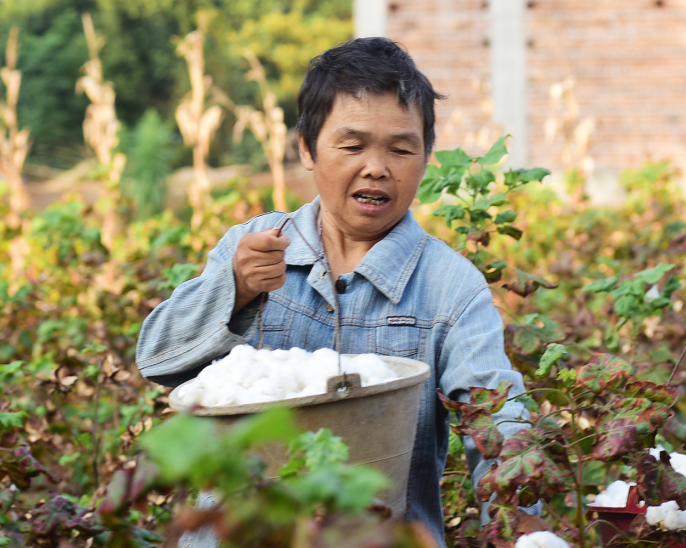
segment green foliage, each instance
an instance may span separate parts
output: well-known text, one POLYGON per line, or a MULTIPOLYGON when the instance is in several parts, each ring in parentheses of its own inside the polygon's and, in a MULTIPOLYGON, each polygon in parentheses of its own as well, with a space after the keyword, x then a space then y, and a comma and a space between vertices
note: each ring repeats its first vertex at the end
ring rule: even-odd
MULTIPOLYGON (((507 153, 505 142, 509 136, 504 136, 497 141, 485 155, 479 157, 470 156, 460 148, 452 151, 438 151, 434 154, 440 166, 429 164, 417 195, 421 203, 433 203, 444 195, 450 198, 448 203, 438 208, 432 215, 445 217, 445 224, 458 234, 457 248, 481 270, 489 283, 500 281, 507 264, 483 250, 490 245, 492 235, 501 234, 519 241, 523 232, 512 224, 517 218, 517 213, 511 210, 499 210, 511 202, 507 195, 533 181, 540 181, 551 172, 542 168, 510 170, 504 174, 500 185, 496 185, 496 174, 485 166, 497 165, 507 153)), ((553 287, 543 278, 517 270, 517 282, 505 286, 523 296, 530 294, 540 286, 553 287)))

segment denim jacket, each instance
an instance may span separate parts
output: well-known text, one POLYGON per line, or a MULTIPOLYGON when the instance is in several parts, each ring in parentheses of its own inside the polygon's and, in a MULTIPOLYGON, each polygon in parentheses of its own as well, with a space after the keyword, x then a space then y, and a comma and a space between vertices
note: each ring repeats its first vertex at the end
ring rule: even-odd
MULTIPOLYGON (((445 547, 439 482, 444 468, 448 445, 448 414, 437 398, 436 389, 456 400, 469 401, 469 386, 495 388, 502 379, 514 382, 510 396, 523 392, 522 375, 512 369, 504 351, 502 320, 492 302, 492 295, 484 278, 472 264, 441 241, 427 234, 408 211, 394 229, 371 249, 353 271, 340 276, 347 286, 338 298, 340 308, 341 346, 344 353, 377 353, 421 360, 431 366, 431 377, 423 385, 408 488, 407 519, 424 523, 445 547)), ((232 261, 239 239, 249 232, 260 231, 284 222, 283 213, 274 212, 257 216, 245 224, 233 226, 210 253, 202 275, 179 286, 168 300, 160 304, 145 320, 137 346, 137 365, 145 378, 173 387, 192 377, 213 360, 227 354, 236 344, 257 344, 257 306, 253 302, 232 319, 235 290, 232 261)), ((292 213, 282 232, 292 240, 285 254, 287 270, 285 286, 270 293, 263 315, 263 343, 273 349, 297 347, 310 351, 323 347, 334 347, 335 301, 317 225, 319 198, 292 213)), ((492 464, 484 459, 470 438, 463 439, 474 485, 492 464)), ((517 418, 526 413, 518 402, 508 402, 495 418, 497 422, 517 418)), ((506 437, 522 427, 507 421, 498 427, 506 437)))

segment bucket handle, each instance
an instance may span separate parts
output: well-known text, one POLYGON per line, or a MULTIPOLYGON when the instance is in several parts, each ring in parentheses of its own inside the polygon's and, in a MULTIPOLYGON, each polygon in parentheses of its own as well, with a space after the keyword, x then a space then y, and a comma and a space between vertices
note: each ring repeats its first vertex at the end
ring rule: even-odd
POLYGON ((327 379, 327 393, 337 393, 342 397, 347 397, 354 393, 358 390, 362 388, 360 375, 356 373, 343 373, 342 375, 338 375, 327 379))

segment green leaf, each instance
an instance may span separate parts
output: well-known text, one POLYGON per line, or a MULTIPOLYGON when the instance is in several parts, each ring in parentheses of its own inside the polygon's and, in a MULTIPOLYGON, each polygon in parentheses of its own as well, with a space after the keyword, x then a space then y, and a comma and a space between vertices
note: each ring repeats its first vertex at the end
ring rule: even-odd
POLYGON ((539 367, 535 373, 536 377, 543 379, 548 377, 552 368, 559 360, 568 356, 567 350, 565 346, 560 344, 551 344, 546 349, 539 362, 539 367))
POLYGON ((234 426, 231 433, 233 441, 242 447, 246 448, 270 442, 281 442, 287 444, 291 443, 301 433, 295 423, 293 410, 286 407, 276 407, 267 411, 253 415, 234 426))
POLYGON ((661 296, 667 299, 671 299, 672 295, 676 290, 680 288, 682 284, 678 278, 674 276, 671 276, 665 285, 661 292, 661 296))
POLYGON ((651 285, 656 283, 668 272, 674 268, 674 265, 670 265, 659 264, 655 268, 642 271, 635 275, 635 279, 651 285))
POLYGON ((425 176, 421 182, 417 196, 422 204, 427 203, 431 203, 439 199, 441 195, 442 188, 437 188, 437 185, 441 176, 438 167, 432 164, 428 164, 426 169, 425 176))
POLYGON ((469 188, 482 194, 486 193, 489 185, 495 181, 495 175, 489 170, 484 169, 473 175, 466 177, 465 181, 468 187, 469 188))
POLYGON ((154 427, 139 438, 140 445, 147 451, 154 463, 158 465, 164 482, 175 483, 186 477, 187 472, 205 456, 217 448, 217 436, 213 419, 203 417, 196 417, 183 413, 172 417, 161 424, 154 427))
POLYGON ((440 151, 436 151, 435 154, 437 160, 442 166, 467 167, 472 163, 475 157, 469 156, 462 148, 458 148, 452 151, 446 150, 440 151))
POLYGON ((162 273, 166 280, 159 283, 158 285, 158 289, 173 289, 192 278, 194 274, 198 271, 199 267, 197 264, 180 264, 176 263, 170 268, 163 269, 162 273))
POLYGON ((518 214, 513 211, 506 211, 499 213, 496 217, 494 222, 499 225, 501 224, 514 222, 516 219, 518 214))
POLYGON ((462 206, 458 205, 446 205, 433 212, 433 216, 441 216, 445 217, 445 222, 446 226, 451 227, 453 221, 463 219, 465 215, 465 211, 462 206))
POLYGON ((494 143, 489 151, 476 160, 482 165, 493 165, 498 163, 507 153, 505 142, 510 135, 509 134, 500 138, 494 143))
POLYGON ((523 234, 523 231, 513 226, 509 225, 503 226, 497 226, 497 232, 511 237, 516 240, 520 240, 523 234))
POLYGON ((27 414, 23 411, 18 412, 0 412, 0 425, 2 429, 21 428, 27 416, 27 414))
POLYGON ((574 369, 560 369, 558 372, 557 379, 561 381, 567 385, 571 384, 575 382, 576 378, 577 371, 574 369))
POLYGON ((527 169, 519 169, 507 173, 512 173, 509 179, 509 185, 508 182, 508 177, 506 177, 505 185, 509 186, 514 186, 518 182, 526 183, 533 182, 538 182, 542 181, 544 177, 551 174, 550 170, 538 167, 527 169))
POLYGON ((597 280, 583 287, 581 291, 588 291, 597 293, 604 292, 609 292, 617 283, 619 279, 617 275, 603 280, 597 280))
POLYGON ((529 412, 536 413, 540 413, 540 406, 537 401, 527 394, 520 394, 515 400, 523 405, 529 412))
POLYGON ((551 289, 558 286, 541 277, 516 269, 517 281, 502 285, 506 288, 523 297, 526 297, 535 291, 540 287, 551 289))
POLYGON ((302 434, 291 443, 290 448, 291 454, 297 456, 302 454, 304 457, 304 465, 311 471, 321 468, 326 465, 334 463, 347 461, 348 457, 348 447, 342 442, 342 438, 332 434, 331 430, 323 428, 314 433, 312 432, 306 432, 302 434))

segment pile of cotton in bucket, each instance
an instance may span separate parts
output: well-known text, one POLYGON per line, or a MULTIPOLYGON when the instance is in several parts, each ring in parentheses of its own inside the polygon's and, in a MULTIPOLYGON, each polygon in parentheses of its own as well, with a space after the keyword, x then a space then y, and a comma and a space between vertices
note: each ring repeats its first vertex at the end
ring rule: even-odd
MULTIPOLYGON (((233 406, 282 400, 325 393, 328 378, 338 375, 338 353, 333 350, 324 348, 311 353, 299 348, 280 350, 256 349, 248 345, 241 345, 234 348, 229 355, 204 368, 197 377, 180 388, 178 395, 184 405, 200 405, 206 407, 233 406)), ((359 373, 363 387, 382 383, 398 378, 391 368, 376 354, 361 354, 353 357, 341 356, 341 370, 346 373, 359 373)))
POLYGON ((514 548, 569 548, 569 544, 565 540, 550 532, 544 531, 538 531, 518 538, 514 548))
POLYGON ((594 501, 594 505, 605 507, 622 508, 626 507, 627 503, 630 486, 637 485, 633 482, 627 482, 619 480, 610 484, 604 493, 599 494, 594 501))

